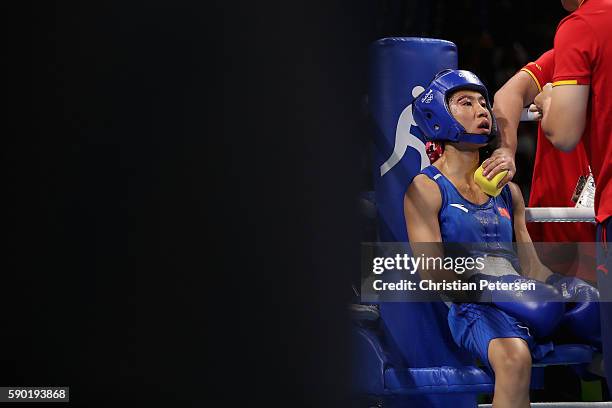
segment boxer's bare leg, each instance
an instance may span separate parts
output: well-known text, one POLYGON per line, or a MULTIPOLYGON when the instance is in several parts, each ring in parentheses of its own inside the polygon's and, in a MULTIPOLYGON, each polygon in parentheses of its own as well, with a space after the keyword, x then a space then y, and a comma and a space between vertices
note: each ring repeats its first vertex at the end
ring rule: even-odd
POLYGON ((493 408, 529 408, 529 390, 532 360, 530 352, 526 342, 522 339, 518 338, 498 338, 490 341, 488 351, 488 355, 489 361, 495 373, 495 385, 493 403, 493 408))

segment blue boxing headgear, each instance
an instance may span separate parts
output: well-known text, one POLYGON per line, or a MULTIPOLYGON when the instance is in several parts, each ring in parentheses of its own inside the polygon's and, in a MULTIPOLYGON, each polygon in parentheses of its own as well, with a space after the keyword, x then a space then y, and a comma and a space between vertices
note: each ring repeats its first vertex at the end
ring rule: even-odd
POLYGON ((492 111, 487 89, 475 74, 469 71, 447 69, 438 73, 426 89, 415 100, 412 105, 414 119, 416 123, 423 132, 428 141, 466 142, 480 144, 488 144, 496 136, 497 126, 492 111), (466 89, 481 93, 484 97, 492 119, 491 131, 489 135, 467 133, 464 127, 454 118, 449 109, 447 101, 452 92, 466 89))

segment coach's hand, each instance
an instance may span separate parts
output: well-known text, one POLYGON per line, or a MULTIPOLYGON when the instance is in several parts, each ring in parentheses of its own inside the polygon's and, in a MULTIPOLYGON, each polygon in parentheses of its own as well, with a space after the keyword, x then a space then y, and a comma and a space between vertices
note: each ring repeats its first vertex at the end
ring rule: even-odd
POLYGON ((533 115, 535 120, 541 120, 542 118, 542 112, 538 106, 533 103, 528 107, 529 112, 532 112, 533 115))
POLYGON ((548 111, 550 106, 552 91, 552 83, 547 83, 542 89, 542 90, 535 98, 533 104, 536 107, 530 107, 530 110, 540 112, 541 119, 548 111))
POLYGON ((483 162, 483 175, 489 180, 493 179, 497 174, 508 169, 508 172, 504 178, 498 183, 497 187, 500 188, 510 181, 511 181, 516 172, 514 153, 508 148, 501 147, 495 150, 490 157, 483 162))

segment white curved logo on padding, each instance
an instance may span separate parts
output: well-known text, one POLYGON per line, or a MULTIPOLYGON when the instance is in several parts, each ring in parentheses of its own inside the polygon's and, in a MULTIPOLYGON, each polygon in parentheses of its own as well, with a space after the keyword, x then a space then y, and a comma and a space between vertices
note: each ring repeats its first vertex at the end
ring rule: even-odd
MULTIPOLYGON (((407 147, 412 147, 419 153, 421 158, 420 163, 420 171, 430 164, 425 148, 425 144, 417 137, 410 133, 411 126, 417 126, 412 115, 412 105, 408 105, 402 112, 399 118, 396 130, 394 149, 390 156, 380 167, 380 175, 383 176, 397 164, 405 154, 407 147)), ((412 91, 412 96, 415 98, 425 90, 422 86, 415 86, 412 91)))

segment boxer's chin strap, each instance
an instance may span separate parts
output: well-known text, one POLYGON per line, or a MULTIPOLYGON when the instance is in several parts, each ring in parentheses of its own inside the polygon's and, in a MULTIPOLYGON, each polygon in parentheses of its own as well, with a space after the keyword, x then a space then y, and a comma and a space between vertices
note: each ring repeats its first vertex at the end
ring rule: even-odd
POLYGON ((488 144, 491 139, 492 139, 491 135, 473 134, 467 133, 463 133, 458 136, 458 141, 461 142, 465 142, 479 144, 488 144))

